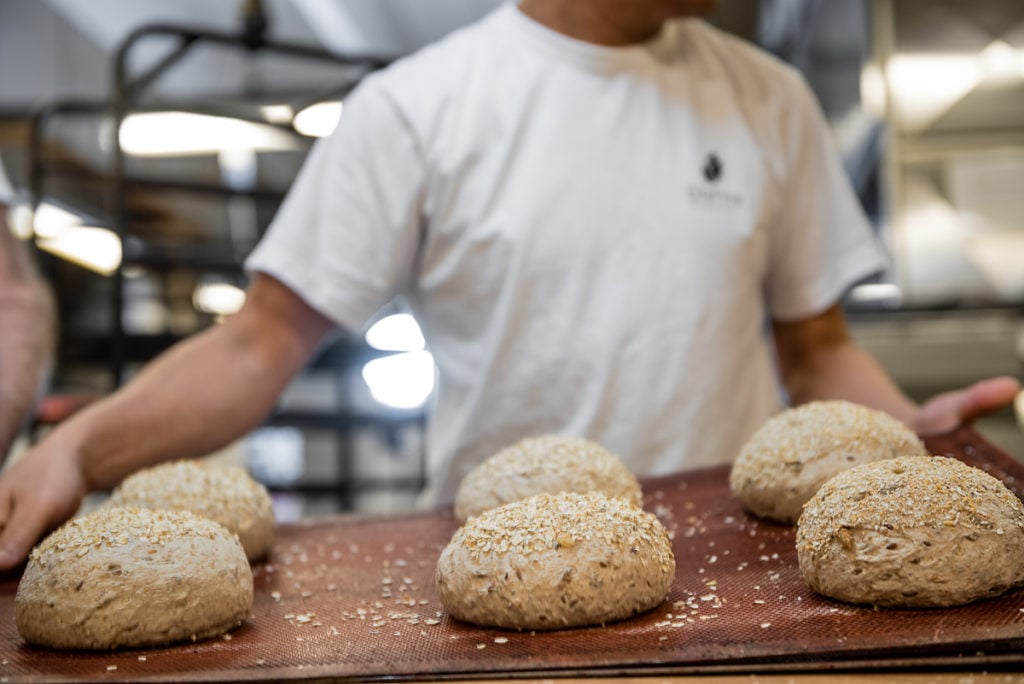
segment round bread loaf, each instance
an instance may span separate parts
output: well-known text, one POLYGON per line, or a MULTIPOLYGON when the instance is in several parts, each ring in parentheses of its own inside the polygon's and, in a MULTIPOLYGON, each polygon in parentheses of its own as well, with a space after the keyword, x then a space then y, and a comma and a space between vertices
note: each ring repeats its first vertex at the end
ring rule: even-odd
POLYGON ((265 487, 254 480, 240 467, 219 465, 198 461, 183 460, 160 465, 140 471, 128 477, 113 491, 106 504, 110 506, 134 506, 154 509, 187 510, 215 521, 237 535, 250 561, 263 557, 275 542, 276 526, 271 499, 265 487))
POLYGON ((759 516, 790 524, 797 521, 804 503, 811 498, 822 484, 837 473, 859 464, 902 455, 928 455, 927 449, 910 428, 886 413, 849 402, 836 400, 812 402, 785 410, 770 419, 746 442, 732 466, 730 474, 730 489, 749 511, 759 516))
POLYGON ((438 560, 436 579, 443 605, 454 618, 479 625, 516 629, 543 630, 601 624, 633 616, 658 606, 666 597, 674 577, 675 561, 667 532, 655 516, 626 501, 594 493, 541 494, 487 511, 465 523, 454 535, 438 560))
POLYGON ((798 524, 796 539, 800 570, 808 584, 820 594, 847 602, 892 607, 939 607, 959 605, 1000 594, 1024 580, 1024 504, 998 480, 985 472, 951 458, 937 457, 902 457, 860 465, 829 480, 806 505, 798 524))
POLYGON ((22 637, 32 643, 62 649, 107 649, 155 646, 188 639, 197 640, 219 635, 241 624, 250 612, 253 599, 253 579, 247 559, 236 537, 217 523, 185 511, 158 511, 134 508, 106 508, 72 520, 45 538, 31 553, 15 597, 15 623, 22 637))
POLYGON ((541 493, 576 492, 580 493, 594 491, 642 505, 641 490, 636 478, 616 455, 596 442, 581 438, 559 435, 545 435, 524 439, 500 451, 481 463, 462 479, 455 496, 454 511, 457 521, 462 522, 489 509, 541 493))

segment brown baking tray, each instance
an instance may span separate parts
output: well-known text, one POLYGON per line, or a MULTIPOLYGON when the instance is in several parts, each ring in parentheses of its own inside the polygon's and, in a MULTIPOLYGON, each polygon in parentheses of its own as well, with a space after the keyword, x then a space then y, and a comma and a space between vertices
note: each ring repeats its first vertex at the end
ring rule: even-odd
MULTIPOLYGON (((727 468, 722 467, 645 481, 645 507, 657 513, 673 534, 678 570, 668 601, 649 614, 603 627, 540 633, 480 629, 445 617, 433 584, 434 563, 456 526, 448 510, 389 518, 339 516, 284 526, 269 560, 254 566, 256 594, 251 618, 227 638, 166 648, 97 653, 53 651, 28 645, 18 636, 12 616, 18 575, 0 576, 0 677, 12 681, 156 681, 355 680, 635 675, 765 671, 770 670, 984 667, 1024 665, 1024 590, 956 609, 876 611, 819 598, 806 587, 797 570, 793 529, 750 518, 728 494, 727 468)), ((967 428, 928 442, 933 452, 953 455, 984 467, 1021 495, 1024 467, 967 428)))

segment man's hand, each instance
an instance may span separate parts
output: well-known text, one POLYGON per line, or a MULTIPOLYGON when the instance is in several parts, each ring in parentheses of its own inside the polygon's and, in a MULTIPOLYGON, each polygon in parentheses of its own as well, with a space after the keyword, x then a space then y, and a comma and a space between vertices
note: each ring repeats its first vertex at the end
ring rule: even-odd
POLYGON ((30 450, 8 469, 0 480, 0 570, 8 570, 21 563, 41 536, 66 520, 76 512, 86 492, 84 481, 77 461, 69 451, 55 449, 59 444, 51 444, 49 451, 30 450))
POLYGON ((1019 382, 1011 377, 997 377, 976 383, 964 389, 942 393, 925 402, 910 419, 910 425, 920 436, 935 435, 949 432, 982 416, 996 411, 1013 402, 1021 387, 1019 382))

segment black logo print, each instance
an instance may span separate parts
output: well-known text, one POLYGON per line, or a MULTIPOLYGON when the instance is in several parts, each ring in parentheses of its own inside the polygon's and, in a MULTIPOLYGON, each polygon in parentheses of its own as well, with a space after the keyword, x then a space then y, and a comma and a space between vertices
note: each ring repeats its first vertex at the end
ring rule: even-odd
POLYGON ((715 182, 721 177, 723 170, 722 163, 718 156, 713 152, 708 154, 708 156, 703 167, 703 174, 706 180, 710 182, 715 182))

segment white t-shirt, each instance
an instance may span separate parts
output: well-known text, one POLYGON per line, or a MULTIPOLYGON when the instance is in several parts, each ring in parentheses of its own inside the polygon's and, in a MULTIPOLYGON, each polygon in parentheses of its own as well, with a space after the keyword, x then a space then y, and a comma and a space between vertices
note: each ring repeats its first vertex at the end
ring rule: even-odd
POLYGON ((882 268, 883 258, 842 172, 816 103, 798 74, 765 54, 694 19, 672 22, 649 44, 612 49, 581 42, 545 28, 508 4, 480 21, 366 79, 350 98, 337 132, 317 144, 264 239, 248 260, 248 269, 270 273, 340 325, 356 331, 393 296, 405 295, 423 328, 440 373, 428 442, 428 502, 449 501, 461 476, 479 461, 521 437, 552 431, 589 437, 620 454, 635 473, 646 476, 730 461, 748 436, 782 405, 767 321, 800 319, 826 310, 855 281, 882 268))

